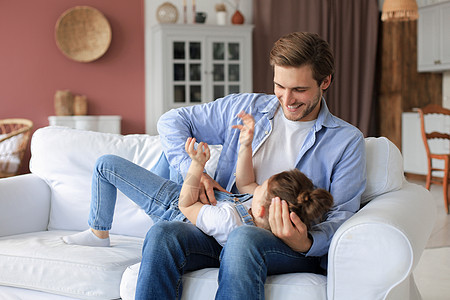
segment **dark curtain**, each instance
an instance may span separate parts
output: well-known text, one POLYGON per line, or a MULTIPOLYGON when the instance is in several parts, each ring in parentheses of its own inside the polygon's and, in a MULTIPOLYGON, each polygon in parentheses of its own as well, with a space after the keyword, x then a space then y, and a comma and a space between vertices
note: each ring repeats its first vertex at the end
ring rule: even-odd
POLYGON ((374 89, 377 46, 379 15, 377 0, 253 0, 253 6, 254 10, 253 14, 255 27, 254 32, 253 65, 253 84, 255 92, 273 93, 273 71, 269 64, 269 53, 274 42, 283 35, 295 31, 304 31, 315 32, 330 43, 335 55, 335 65, 336 69, 334 81, 325 95, 326 100, 331 112, 341 118, 358 127, 366 136, 373 135, 374 129, 372 119, 376 117, 372 109, 374 101, 374 89))

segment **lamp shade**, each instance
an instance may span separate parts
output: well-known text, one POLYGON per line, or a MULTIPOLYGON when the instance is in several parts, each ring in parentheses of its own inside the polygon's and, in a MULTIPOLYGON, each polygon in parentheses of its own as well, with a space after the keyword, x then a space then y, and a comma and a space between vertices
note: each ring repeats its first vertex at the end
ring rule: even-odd
POLYGON ((384 21, 405 21, 414 20, 418 19, 418 8, 417 4, 415 0, 385 0, 383 4, 381 20, 384 21))

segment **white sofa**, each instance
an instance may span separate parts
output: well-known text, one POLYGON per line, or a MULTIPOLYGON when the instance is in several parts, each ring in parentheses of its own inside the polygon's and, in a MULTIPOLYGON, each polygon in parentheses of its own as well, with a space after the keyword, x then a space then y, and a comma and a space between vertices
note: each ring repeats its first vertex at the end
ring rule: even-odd
MULTIPOLYGON (((60 127, 47 127, 36 130, 31 143, 32 157, 30 167, 32 173, 0 180, 0 299, 114 299, 121 298, 125 300, 133 299, 143 239, 152 222, 142 211, 123 195, 119 193, 111 239, 112 247, 101 248, 67 245, 62 242, 61 236, 86 229, 90 198, 91 175, 95 161, 101 154, 112 153, 122 156, 148 168, 155 164, 161 152, 158 136, 138 135, 125 136, 77 130, 60 127)), ((421 299, 414 282, 413 273, 432 230, 436 214, 431 194, 422 187, 408 182, 404 179, 401 153, 391 142, 384 138, 366 138, 368 183, 363 199, 363 208, 339 228, 331 243, 327 276, 304 273, 269 276, 266 285, 266 299, 402 299, 421 299)), ((213 299, 217 286, 217 269, 203 269, 183 275, 183 299, 213 299)), ((208 172, 212 172, 220 148, 214 150, 208 172)))

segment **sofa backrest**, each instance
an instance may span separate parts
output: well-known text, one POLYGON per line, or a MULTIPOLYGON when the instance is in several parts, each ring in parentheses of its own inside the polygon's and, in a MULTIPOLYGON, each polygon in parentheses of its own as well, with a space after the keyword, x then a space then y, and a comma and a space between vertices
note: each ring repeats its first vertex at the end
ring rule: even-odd
MULTIPOLYGON (((97 158, 105 154, 115 154, 121 156, 145 167, 150 167, 155 164, 162 150, 161 150, 158 136, 136 135, 122 136, 120 135, 78 130, 61 127, 47 127, 36 130, 31 141, 31 153, 30 170, 47 182, 51 189, 52 193, 50 217, 48 230, 73 230, 80 231, 88 228, 87 220, 89 212, 92 174, 97 158)), ((121 234, 136 236, 144 236, 152 223, 148 216, 124 195, 119 192, 117 198, 115 218, 111 232, 121 234)))
MULTIPOLYGON (((127 135, 120 135, 78 130, 61 127, 46 127, 37 130, 34 134, 31 143, 31 153, 30 170, 47 182, 52 191, 51 207, 49 225, 48 230, 83 230, 89 227, 87 223, 90 204, 91 184, 92 174, 97 158, 105 154, 115 154, 130 160, 149 170, 156 163, 162 152, 158 136, 151 136, 143 134, 127 135)), ((390 141, 384 138, 366 138, 368 183, 366 191, 362 197, 365 203, 378 195, 401 187, 403 179, 402 159, 399 151, 390 141)), ((119 192, 117 199, 116 209, 111 233, 143 237, 152 224, 151 220, 145 213, 123 194, 119 192)), ((207 168, 208 173, 212 175, 220 153, 220 147, 213 146, 207 168)))
POLYGON ((373 137, 365 138, 366 152, 366 162, 367 182, 365 191, 362 196, 361 203, 363 205, 378 196, 388 192, 397 190, 401 188, 405 179, 404 176, 403 159, 400 151, 390 140, 384 137, 375 138, 373 137))

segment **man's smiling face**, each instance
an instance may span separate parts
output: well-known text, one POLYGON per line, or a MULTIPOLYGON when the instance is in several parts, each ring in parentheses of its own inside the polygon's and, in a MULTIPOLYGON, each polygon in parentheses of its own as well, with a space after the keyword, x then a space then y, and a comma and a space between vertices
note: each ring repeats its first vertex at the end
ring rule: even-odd
POLYGON ((320 110, 320 105, 323 92, 329 85, 330 83, 331 76, 327 77, 319 86, 317 82, 313 77, 311 67, 308 65, 304 65, 299 67, 290 67, 274 66, 274 92, 280 103, 284 114, 287 119, 293 121, 310 121, 316 119, 320 110))

